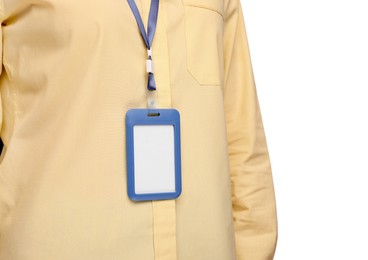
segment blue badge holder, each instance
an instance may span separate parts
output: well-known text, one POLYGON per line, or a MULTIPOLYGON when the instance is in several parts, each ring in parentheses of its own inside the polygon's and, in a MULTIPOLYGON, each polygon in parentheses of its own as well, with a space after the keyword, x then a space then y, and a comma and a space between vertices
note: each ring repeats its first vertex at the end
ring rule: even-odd
POLYGON ((181 168, 180 128, 180 115, 178 111, 174 109, 130 109, 126 115, 126 142, 127 164, 127 190, 129 198, 134 201, 166 200, 178 198, 182 191, 181 168))

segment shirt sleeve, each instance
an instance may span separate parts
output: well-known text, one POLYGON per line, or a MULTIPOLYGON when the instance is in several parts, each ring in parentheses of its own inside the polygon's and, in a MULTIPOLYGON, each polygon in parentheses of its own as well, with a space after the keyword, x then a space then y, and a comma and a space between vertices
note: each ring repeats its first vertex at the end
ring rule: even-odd
MULTIPOLYGON (((2 25, 4 13, 3 10, 3 4, 1 0, 0 3, 0 58, 1 62, 2 62, 3 44, 3 40, 2 25)), ((1 87, 0 85, 0 136, 1 138, 2 127, 3 117, 2 104, 1 87)), ((0 70, 0 77, 2 74, 2 65, 1 63, 0 70)), ((0 148, 0 154, 1 152, 1 146, 0 148)))
POLYGON ((236 236, 237 255, 239 260, 264 260, 273 259, 277 240, 277 219, 274 190, 269 156, 261 114, 257 96, 243 15, 240 0, 226 0, 225 5, 224 52, 225 79, 224 84, 224 101, 226 117, 231 178, 232 197, 234 224, 236 236))

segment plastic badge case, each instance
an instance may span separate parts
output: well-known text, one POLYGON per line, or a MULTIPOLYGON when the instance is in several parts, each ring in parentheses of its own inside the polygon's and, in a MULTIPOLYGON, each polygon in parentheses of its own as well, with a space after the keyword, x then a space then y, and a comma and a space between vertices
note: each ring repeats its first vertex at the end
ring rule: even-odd
POLYGON ((180 132, 180 115, 178 111, 174 109, 130 109, 126 115, 126 126, 127 170, 128 195, 131 200, 138 201, 176 199, 181 193, 181 167, 180 132))

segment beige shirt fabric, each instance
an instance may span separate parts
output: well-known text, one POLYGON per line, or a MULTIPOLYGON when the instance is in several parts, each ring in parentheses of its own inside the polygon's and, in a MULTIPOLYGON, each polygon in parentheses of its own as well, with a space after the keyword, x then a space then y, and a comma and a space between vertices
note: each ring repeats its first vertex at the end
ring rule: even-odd
MULTIPOLYGON (((145 65, 147 52, 135 20, 126 0, 79 0, 0 0, 2 66, 0 84, 1 96, 0 130, 4 146, 0 161, 0 260, 82 259, 167 260, 264 260, 273 258, 277 237, 277 219, 270 161, 253 74, 240 0, 160 0, 157 29, 152 48, 159 108, 176 108, 181 114, 182 194, 177 200, 133 202, 127 197, 125 147, 125 113, 132 108, 145 108, 147 104, 147 75, 145 65)), ((151 0, 136 0, 146 26, 151 0)))

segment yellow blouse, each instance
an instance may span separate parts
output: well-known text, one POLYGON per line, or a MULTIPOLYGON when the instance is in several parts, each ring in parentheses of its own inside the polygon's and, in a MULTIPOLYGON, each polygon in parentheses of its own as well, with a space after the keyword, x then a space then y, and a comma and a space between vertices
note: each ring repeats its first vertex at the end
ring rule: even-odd
MULTIPOLYGON (((277 224, 271 166, 253 75, 242 11, 239 0, 161 0, 157 28, 152 48, 159 108, 176 108, 181 114, 182 165, 183 191, 177 200, 156 201, 135 203, 129 200, 126 192, 125 113, 132 108, 145 108, 147 103, 147 75, 145 65, 147 52, 135 20, 126 0, 0 0, 2 48, 0 127, 4 147, 0 161, 0 260, 13 260, 94 259, 155 260, 264 260, 273 258, 277 235, 277 224)), ((136 0, 144 22, 147 23, 150 0, 136 0)))

